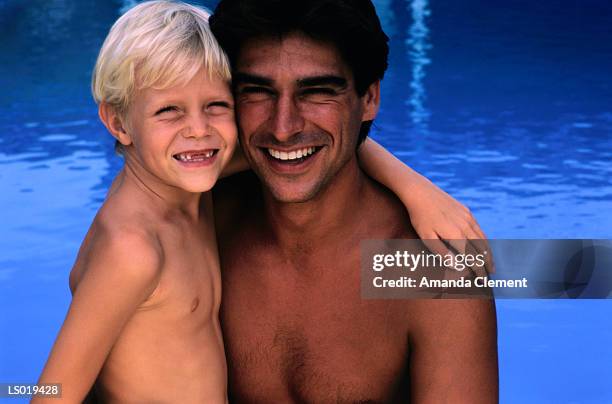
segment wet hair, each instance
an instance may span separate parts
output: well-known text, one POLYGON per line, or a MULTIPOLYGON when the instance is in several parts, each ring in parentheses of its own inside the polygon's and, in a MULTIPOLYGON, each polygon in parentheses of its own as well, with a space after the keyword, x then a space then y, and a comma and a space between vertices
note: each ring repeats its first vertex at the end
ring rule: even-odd
POLYGON ((144 2, 130 9, 115 22, 101 47, 92 76, 92 92, 96 103, 106 102, 123 115, 127 113, 135 90, 147 88, 164 89, 179 85, 186 85, 203 67, 210 78, 217 77, 229 82, 231 78, 229 63, 225 54, 212 34, 208 23, 209 13, 202 8, 180 2, 161 0, 144 2))
MULTIPOLYGON (((388 38, 382 28, 374 7, 370 0, 300 0, 296 1, 280 0, 221 0, 210 19, 210 28, 230 59, 230 64, 235 65, 242 47, 250 39, 271 37, 280 39, 292 33, 302 33, 315 40, 333 44, 352 73, 357 93, 360 97, 364 96, 370 85, 383 78, 388 62, 388 38)), ((362 122, 359 136, 358 145, 366 138, 373 121, 362 122)))

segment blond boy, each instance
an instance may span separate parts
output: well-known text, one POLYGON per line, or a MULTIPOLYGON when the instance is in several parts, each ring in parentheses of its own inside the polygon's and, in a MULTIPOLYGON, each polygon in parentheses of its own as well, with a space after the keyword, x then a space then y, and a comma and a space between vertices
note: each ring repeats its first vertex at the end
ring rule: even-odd
POLYGON ((218 312, 221 299, 220 273, 209 191, 230 159, 236 143, 236 134, 228 62, 209 30, 206 11, 191 5, 157 1, 142 4, 130 10, 115 23, 101 49, 93 75, 93 94, 99 105, 100 118, 116 140, 126 162, 86 235, 70 277, 73 299, 65 321, 41 377, 41 383, 62 383, 62 399, 66 402, 81 402, 97 378, 96 393, 102 400, 112 402, 139 402, 222 403, 226 401, 226 366, 218 312))

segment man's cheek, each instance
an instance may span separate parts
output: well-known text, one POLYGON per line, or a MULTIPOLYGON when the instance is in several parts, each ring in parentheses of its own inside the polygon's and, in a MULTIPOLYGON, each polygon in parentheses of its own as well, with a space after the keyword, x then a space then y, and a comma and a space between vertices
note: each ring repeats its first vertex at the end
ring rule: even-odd
POLYGON ((263 100, 259 101, 243 101, 238 103, 236 107, 239 114, 246 114, 251 115, 256 114, 269 113, 272 106, 272 104, 270 101, 263 100))
POLYGON ((242 107, 237 110, 236 117, 237 123, 239 127, 240 131, 242 137, 250 137, 253 132, 265 122, 269 112, 265 109, 260 107, 247 106, 249 107, 242 107))
POLYGON ((336 104, 311 104, 307 106, 301 106, 300 112, 304 119, 312 122, 316 122, 322 124, 336 122, 343 117, 336 104))
POLYGON ((325 107, 314 108, 302 114, 303 118, 328 134, 334 137, 339 136, 343 131, 343 122, 350 122, 348 113, 337 105, 330 105, 325 107))

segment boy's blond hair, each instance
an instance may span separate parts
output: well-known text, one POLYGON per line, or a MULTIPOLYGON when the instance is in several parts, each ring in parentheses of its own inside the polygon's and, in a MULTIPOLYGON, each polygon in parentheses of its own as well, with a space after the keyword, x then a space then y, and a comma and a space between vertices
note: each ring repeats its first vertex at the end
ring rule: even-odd
POLYGON ((138 89, 149 88, 163 89, 188 83, 203 66, 210 77, 217 77, 229 81, 231 76, 228 60, 210 30, 208 23, 209 13, 201 8, 181 2, 159 0, 141 3, 128 11, 118 19, 112 27, 101 48, 94 70, 92 80, 92 92, 96 103, 107 103, 117 109, 120 114, 125 114, 129 107, 134 91, 138 89))

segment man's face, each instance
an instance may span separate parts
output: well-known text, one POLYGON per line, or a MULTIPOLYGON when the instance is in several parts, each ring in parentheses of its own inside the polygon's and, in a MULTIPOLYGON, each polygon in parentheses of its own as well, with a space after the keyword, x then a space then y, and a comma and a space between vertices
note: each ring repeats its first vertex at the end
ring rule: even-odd
POLYGON ((362 121, 374 119, 378 105, 378 82, 362 97, 358 97, 351 72, 334 46, 313 40, 301 34, 292 34, 281 39, 271 38, 255 39, 247 42, 243 47, 238 58, 234 77, 236 108, 241 145, 252 167, 275 198, 283 202, 303 202, 315 197, 349 160, 355 157, 356 143, 362 121))

